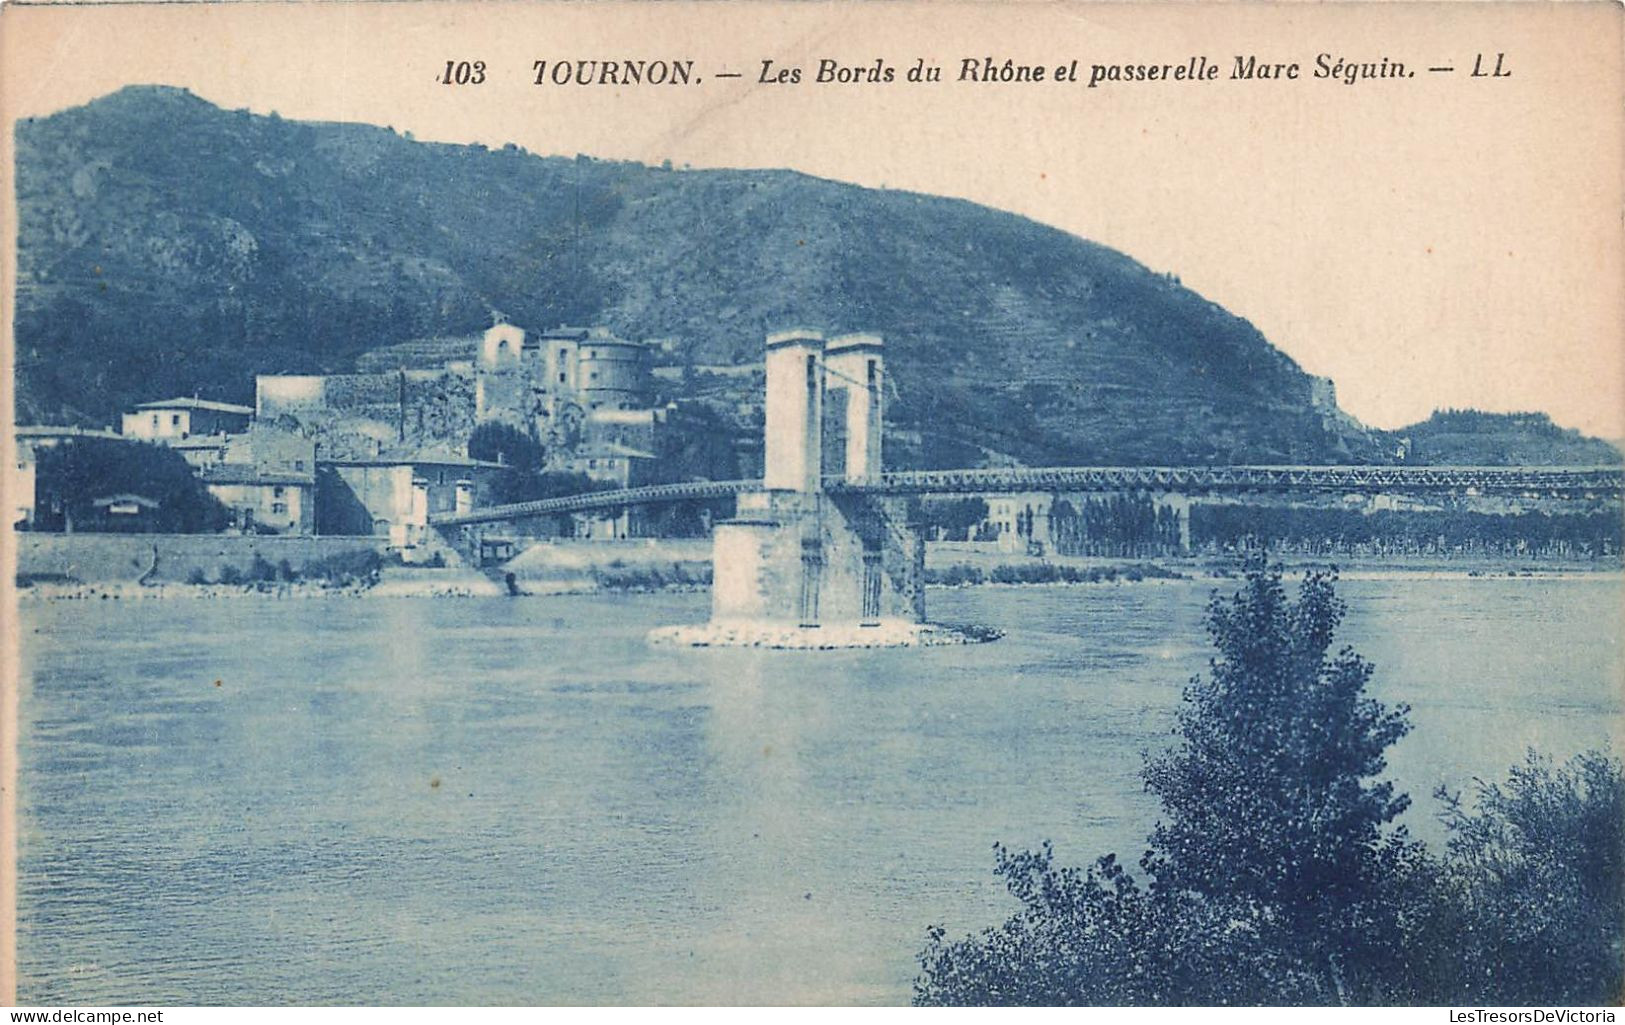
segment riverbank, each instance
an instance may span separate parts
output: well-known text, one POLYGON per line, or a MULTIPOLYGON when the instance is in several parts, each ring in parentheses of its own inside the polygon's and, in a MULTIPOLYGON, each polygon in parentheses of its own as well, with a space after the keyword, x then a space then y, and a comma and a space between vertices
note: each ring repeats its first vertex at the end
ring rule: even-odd
MULTIPOLYGON (((437 598, 699 591, 711 583, 710 544, 707 539, 542 542, 527 549, 502 566, 478 570, 465 566, 426 567, 392 564, 380 549, 380 539, 132 535, 26 535, 19 548, 18 593, 25 600, 143 600, 177 598, 223 600, 228 598, 297 599, 345 597, 437 598)), ((1110 586, 1186 580, 1226 580, 1241 575, 1242 556, 1229 554, 1134 560, 1097 557, 1032 556, 1000 551, 993 545, 927 544, 926 583, 933 587, 1110 586)), ((1447 558, 1427 555, 1341 558, 1288 555, 1279 559, 1290 573, 1336 564, 1343 579, 1546 578, 1622 572, 1618 562, 1447 558)))

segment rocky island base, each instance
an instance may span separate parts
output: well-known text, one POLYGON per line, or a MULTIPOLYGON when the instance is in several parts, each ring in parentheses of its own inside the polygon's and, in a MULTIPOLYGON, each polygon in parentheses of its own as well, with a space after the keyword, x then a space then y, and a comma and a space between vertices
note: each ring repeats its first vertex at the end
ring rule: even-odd
POLYGON ((657 628, 647 636, 652 645, 680 647, 726 647, 786 650, 833 650, 924 647, 982 643, 1002 638, 1003 632, 994 628, 910 622, 903 620, 884 620, 875 625, 836 624, 802 627, 778 623, 743 621, 726 621, 657 628))

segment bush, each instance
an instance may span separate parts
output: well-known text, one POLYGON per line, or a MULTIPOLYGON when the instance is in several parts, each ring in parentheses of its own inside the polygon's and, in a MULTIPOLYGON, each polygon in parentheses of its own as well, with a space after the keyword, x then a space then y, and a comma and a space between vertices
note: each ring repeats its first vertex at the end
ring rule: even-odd
POLYGON ((985 579, 982 571, 978 568, 963 564, 955 564, 941 569, 927 569, 925 575, 926 583, 947 586, 958 586, 983 583, 985 579))
POLYGON ((306 564, 300 575, 303 579, 324 582, 331 585, 346 586, 357 583, 376 583, 385 561, 378 551, 367 548, 338 552, 306 564))
POLYGON ((1625 771, 1618 760, 1593 752, 1582 753, 1561 769, 1530 751, 1524 764, 1513 768, 1505 786, 1477 781, 1475 808, 1441 788, 1451 868, 1466 905, 1463 958, 1471 1000, 1511 1005, 1544 1003, 1601 1005, 1616 1002, 1625 989, 1625 807, 1625 771))

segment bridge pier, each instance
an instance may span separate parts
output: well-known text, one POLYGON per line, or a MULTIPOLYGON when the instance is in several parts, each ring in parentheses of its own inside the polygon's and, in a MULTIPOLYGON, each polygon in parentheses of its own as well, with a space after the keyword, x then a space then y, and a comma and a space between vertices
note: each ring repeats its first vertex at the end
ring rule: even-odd
POLYGON ((942 643, 952 632, 924 626, 924 538, 908 518, 908 497, 857 491, 826 492, 822 473, 826 401, 835 413, 841 481, 860 486, 880 483, 883 361, 881 338, 871 335, 851 335, 825 342, 817 332, 797 330, 768 335, 764 487, 738 494, 735 518, 714 524, 711 637, 729 637, 728 641, 706 640, 693 643, 767 643, 773 646, 843 647, 901 643, 942 643), (789 633, 804 640, 781 643, 789 633))
POLYGON ((923 537, 906 523, 907 499, 862 496, 760 491, 741 494, 736 518, 716 525, 713 534, 712 621, 749 622, 810 629, 831 625, 876 627, 888 622, 924 622, 924 580, 923 537))

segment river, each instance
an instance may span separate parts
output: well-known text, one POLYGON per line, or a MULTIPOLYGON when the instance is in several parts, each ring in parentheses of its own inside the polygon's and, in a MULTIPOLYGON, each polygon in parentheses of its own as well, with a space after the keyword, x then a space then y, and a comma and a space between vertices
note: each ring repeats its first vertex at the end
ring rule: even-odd
MULTIPOLYGON (((933 619, 998 625, 1009 635, 992 645, 902 651, 823 653, 651 649, 642 640, 649 627, 704 619, 705 594, 545 598, 34 602, 23 605, 18 996, 26 1003, 905 1003, 928 925, 960 933, 1000 921, 1014 906, 991 871, 993 842, 1029 847, 1050 838, 1064 861, 1081 864, 1111 850, 1133 864, 1157 810, 1138 782, 1142 750, 1165 745, 1182 686, 1210 657, 1201 612, 1214 581, 932 591, 933 619)), ((1583 575, 1545 578, 1349 579, 1339 585, 1351 608, 1342 636, 1376 664, 1375 695, 1411 704, 1414 731, 1392 750, 1389 773, 1416 801, 1406 823, 1437 843, 1433 787, 1501 777, 1529 745, 1559 757, 1621 739, 1620 577, 1583 575)))

